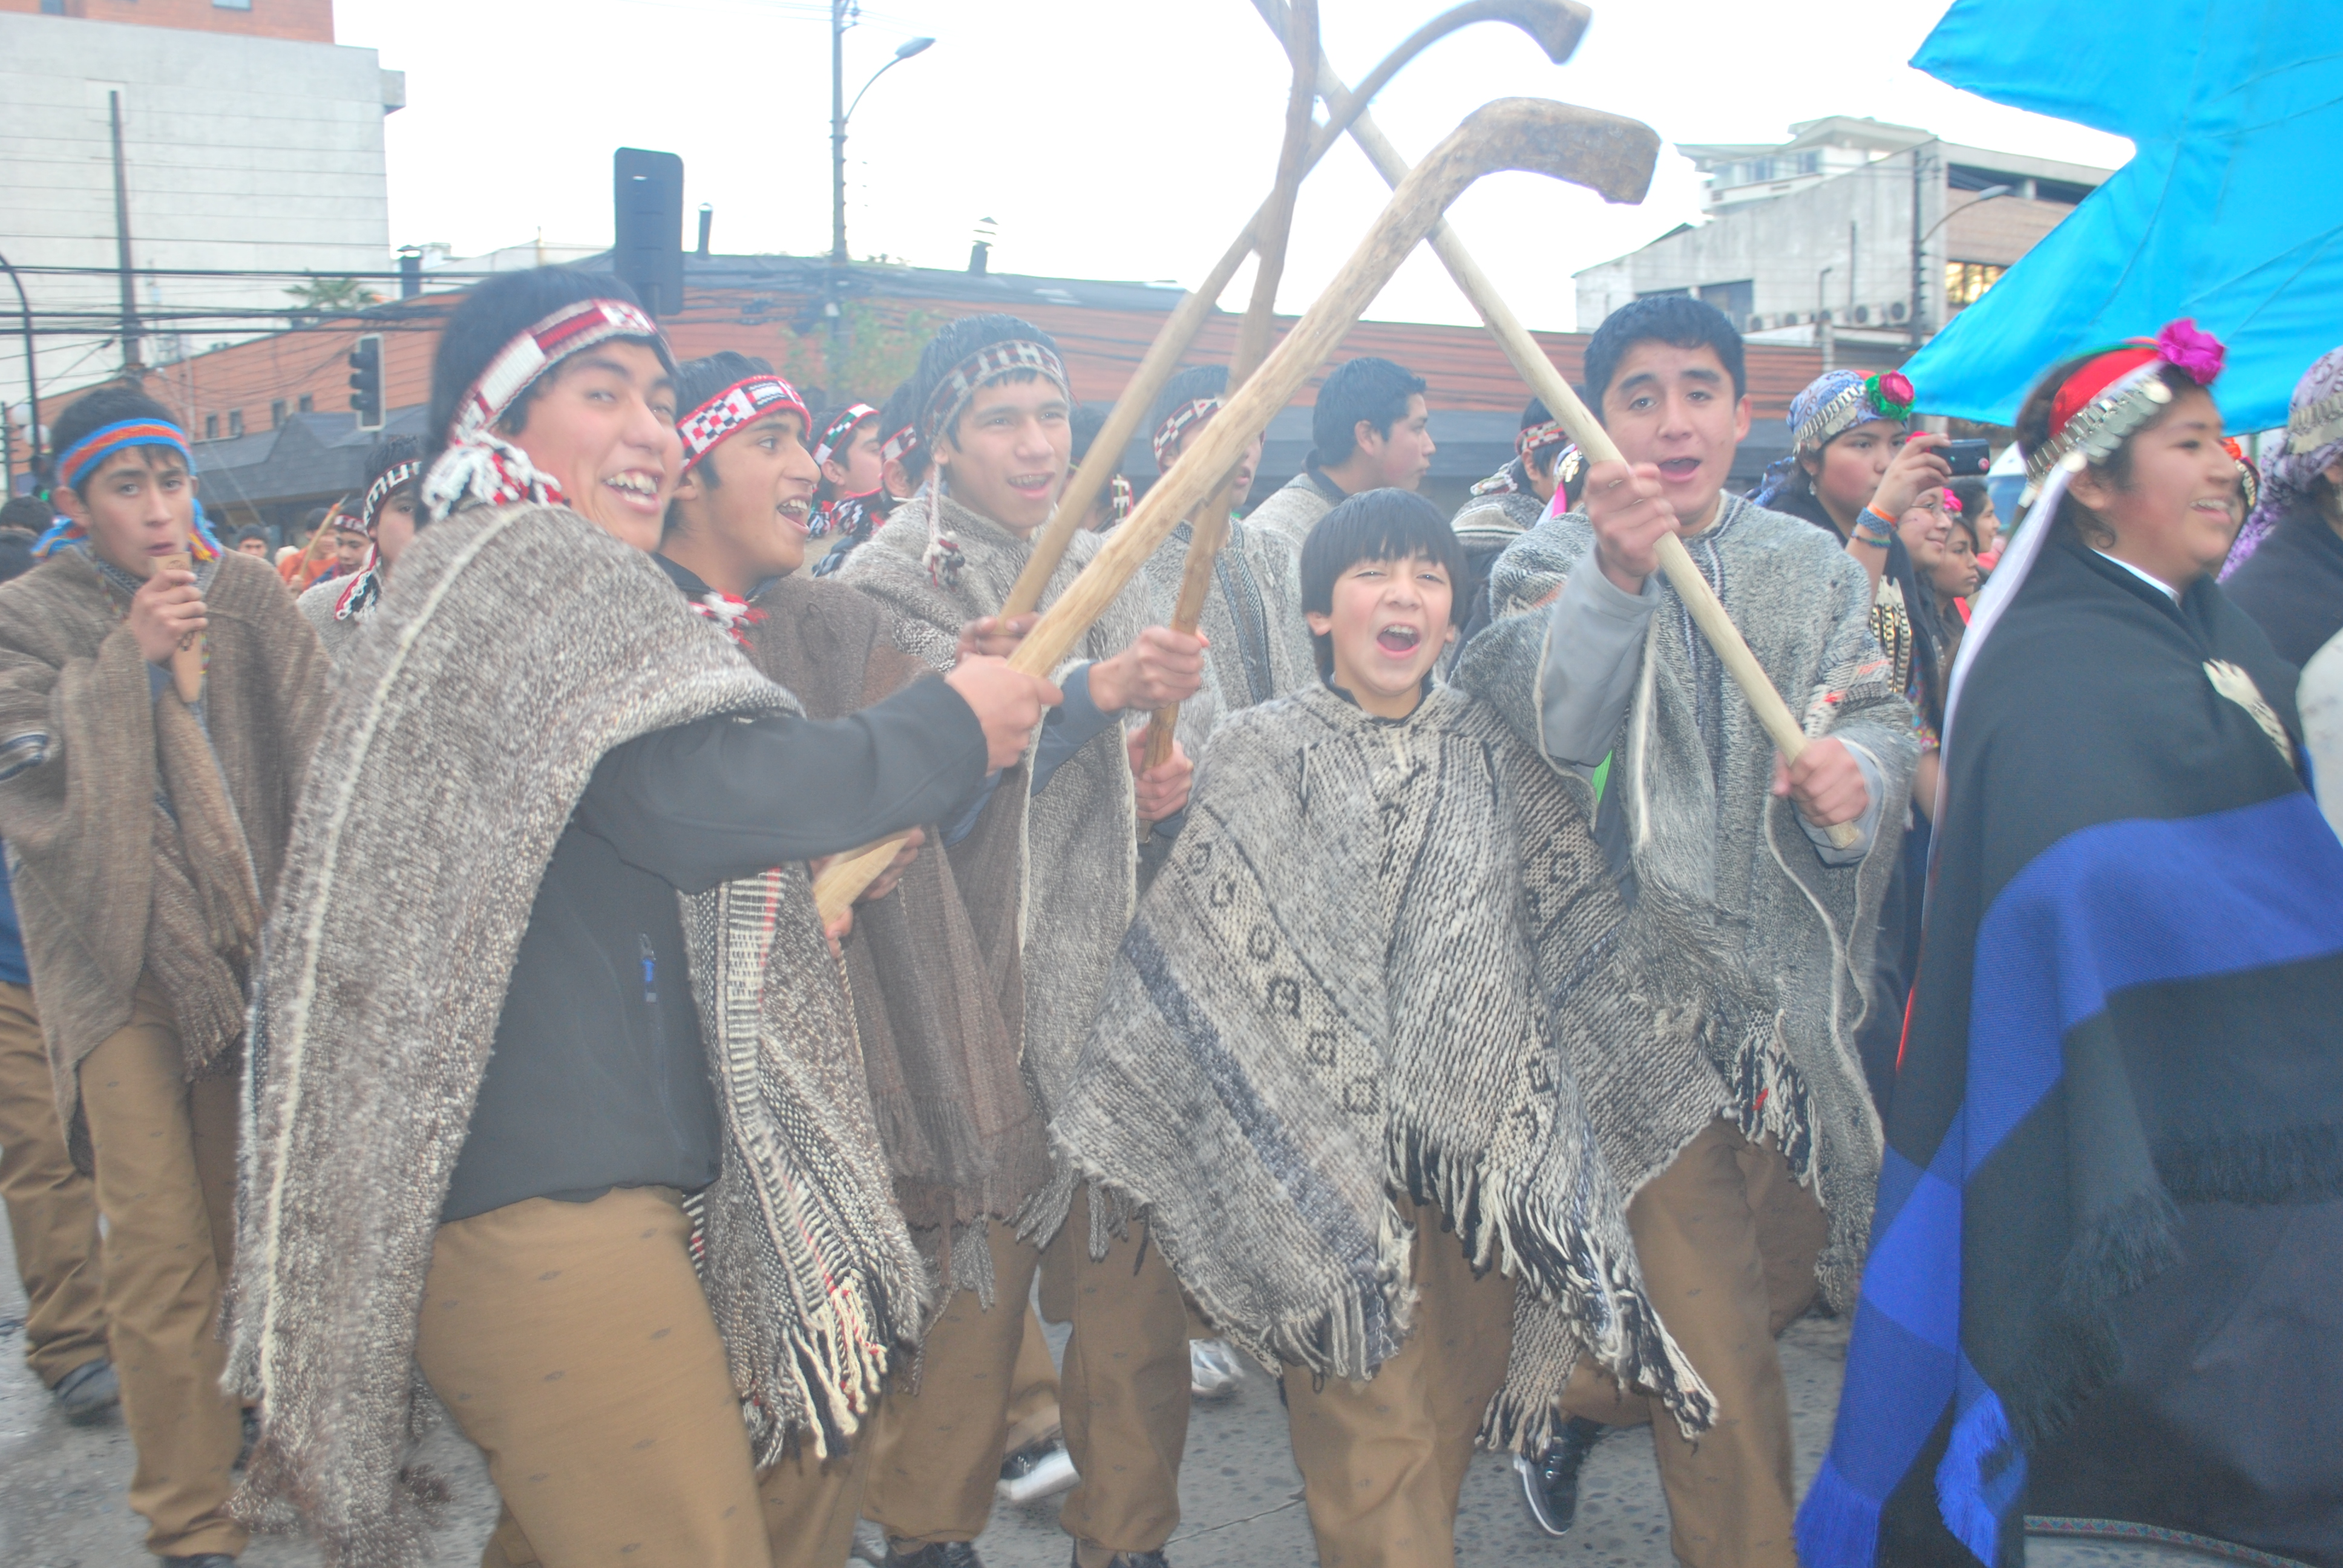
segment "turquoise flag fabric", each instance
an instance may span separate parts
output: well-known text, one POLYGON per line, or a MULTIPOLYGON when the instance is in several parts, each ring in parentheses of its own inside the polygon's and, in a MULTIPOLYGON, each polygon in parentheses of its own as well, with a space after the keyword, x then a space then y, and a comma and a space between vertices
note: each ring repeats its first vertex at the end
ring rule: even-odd
POLYGON ((2216 392, 2231 431, 2282 427, 2294 384, 2313 359, 2343 339, 2343 0, 1956 0, 1911 62, 1936 78, 1997 102, 2066 119, 2132 139, 2137 154, 1906 366, 1926 412, 2009 424, 2032 381, 2059 357, 2189 317, 2227 342, 2230 356, 2216 392))

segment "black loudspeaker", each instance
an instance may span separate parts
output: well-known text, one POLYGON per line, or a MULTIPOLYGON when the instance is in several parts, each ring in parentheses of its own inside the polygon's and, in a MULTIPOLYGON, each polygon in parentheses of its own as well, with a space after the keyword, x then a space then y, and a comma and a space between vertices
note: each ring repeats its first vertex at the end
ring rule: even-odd
POLYGON ((682 160, 675 154, 621 147, 614 154, 614 273, 633 286, 652 316, 678 314, 683 309, 684 267, 681 244, 684 171, 682 160))

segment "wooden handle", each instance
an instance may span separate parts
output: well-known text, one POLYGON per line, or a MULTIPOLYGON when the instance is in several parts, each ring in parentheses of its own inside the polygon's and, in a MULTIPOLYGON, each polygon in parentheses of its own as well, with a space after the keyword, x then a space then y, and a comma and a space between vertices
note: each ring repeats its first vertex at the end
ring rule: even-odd
MULTIPOLYGON (((170 666, 174 687, 183 702, 191 707, 200 700, 204 691, 206 648, 206 633, 193 632, 183 637, 171 655, 170 666)), ((156 570, 192 570, 191 557, 185 550, 156 558, 156 570)))
POLYGON ((880 841, 832 863, 815 882, 813 891, 818 910, 825 927, 843 914, 887 869, 910 837, 908 831, 880 841))
MULTIPOLYGON (((1584 154, 1615 159, 1640 157, 1646 175, 1656 156, 1657 136, 1637 121, 1541 100, 1498 99, 1478 108, 1400 183, 1378 220, 1321 297, 1215 417, 1196 430, 1179 457, 1065 592, 1041 617, 1008 661, 1024 673, 1046 677, 1060 665, 1179 522, 1221 486, 1244 449, 1329 354, 1457 196, 1483 175, 1508 168, 1549 172, 1584 154)), ((876 865, 850 894, 843 865, 824 875, 832 908, 842 908, 879 874, 876 865)), ((858 866, 876 857, 876 849, 854 858, 858 866)))
MULTIPOLYGON (((1591 463, 1624 461, 1618 448, 1490 282, 1453 230, 1443 222, 1429 236, 1434 250, 1521 376, 1591 463)), ((1659 565, 1786 760, 1795 760, 1810 742, 1723 606, 1674 535, 1660 540, 1659 565)), ((1348 132, 1386 180, 1395 186, 1412 172, 1363 107, 1353 117, 1348 132)), ((1319 91, 1332 101, 1347 96, 1347 91, 1321 54, 1319 91)), ((1836 848, 1852 848, 1861 837, 1853 824, 1837 824, 1827 831, 1836 848)))

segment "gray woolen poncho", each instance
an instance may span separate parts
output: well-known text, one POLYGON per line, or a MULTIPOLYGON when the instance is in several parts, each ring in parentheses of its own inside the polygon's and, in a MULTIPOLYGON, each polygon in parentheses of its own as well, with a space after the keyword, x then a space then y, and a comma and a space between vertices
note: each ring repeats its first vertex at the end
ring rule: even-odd
POLYGON ((1646 1299, 1623 1207, 1728 1106, 1714 1061, 1763 1050, 1773 1037, 1773 1005, 1763 990, 1721 990, 1707 936, 1655 896, 1628 913, 1589 830, 1586 788, 1520 741, 1493 709, 1459 689, 1436 688, 1405 720, 1379 720, 1322 686, 1232 716, 1216 733, 1184 830, 1122 944, 1097 1023, 1051 1124, 1061 1201, 1085 1178, 1129 1201, 1208 1318, 1261 1361, 1367 1379, 1413 1330, 1408 1240, 1392 1195, 1438 1206, 1477 1265, 1498 1267, 1518 1282, 1512 1357, 1483 1436, 1535 1452, 1550 1437, 1558 1398, 1579 1355, 1659 1395, 1689 1434, 1709 1426, 1715 1402, 1646 1299))
MULTIPOLYGON (((1834 1308, 1850 1312, 1859 1284, 1883 1141, 1855 1043, 1868 1004, 1867 975, 1882 900, 1896 863, 1916 749, 1907 704, 1868 628, 1868 581, 1836 540, 1806 523, 1726 495, 1715 524, 1685 544, 1807 734, 1836 736, 1875 759, 1890 801, 1870 853, 1853 867, 1824 866, 1786 799, 1771 794, 1774 746, 1664 578, 1605 789, 1619 793, 1639 887, 1704 911, 1749 979, 1779 989, 1780 1036, 1794 1096, 1772 1093, 1783 1072, 1734 1073, 1735 1110, 1745 1129, 1772 1131, 1831 1220, 1816 1275, 1834 1308)), ((1589 553, 1594 535, 1582 514, 1544 520, 1507 549, 1492 574, 1493 624, 1469 647, 1456 678, 1488 699, 1523 739, 1537 743, 1546 615, 1531 613, 1589 553)))

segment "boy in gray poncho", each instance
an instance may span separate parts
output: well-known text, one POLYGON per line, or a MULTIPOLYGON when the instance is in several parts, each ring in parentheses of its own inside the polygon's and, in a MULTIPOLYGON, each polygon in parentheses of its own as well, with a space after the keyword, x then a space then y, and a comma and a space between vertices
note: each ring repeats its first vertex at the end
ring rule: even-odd
MULTIPOLYGON (((1902 821, 1881 804, 1904 799, 1916 755, 1909 709, 1868 629, 1869 582, 1830 535, 1722 492, 1748 416, 1739 337, 1714 307, 1674 297, 1637 302, 1606 319, 1587 348, 1587 392, 1633 467, 1595 464, 1586 477, 1586 513, 1545 521, 1506 550, 1492 578, 1497 619, 1459 667, 1554 763, 1589 778, 1609 759, 1595 833, 1624 895, 1683 901, 1715 921, 1729 960, 1780 990, 1779 1026, 1767 1048, 1725 1068, 1732 1107, 1645 1190, 1628 1215, 1655 1305, 1719 1401, 1720 1424, 1698 1450, 1654 1423, 1678 1558, 1696 1568, 1794 1563, 1787 1401, 1773 1337, 1821 1291, 1840 1311, 1851 1308, 1866 1241, 1882 1139, 1855 1049, 1874 933, 1902 821), (1654 563, 1657 538, 1672 528, 1721 598, 1770 678, 1819 739, 1787 769, 1654 563), (1855 824, 1855 843, 1833 848, 1829 827, 1855 824)), ((1582 1430, 1531 1479, 1532 1507, 1566 1513, 1588 1433, 1582 1430)), ((1608 1419, 1635 1420, 1643 1402, 1629 1396, 1608 1419)))
MULTIPOLYGON (((1067 697, 1026 763, 994 787, 1021 794, 1025 834, 1013 875, 1021 901, 1021 1073, 1045 1113, 1064 1084, 1136 896, 1137 821, 1164 823, 1184 805, 1189 768, 1183 754, 1151 773, 1135 770, 1118 716, 1192 698, 1202 685, 1203 652, 1199 640, 1149 625, 1144 591, 1128 588, 1092 626, 1057 678, 1067 697)), ((952 323, 922 354, 920 438, 935 475, 840 570, 840 579, 878 600, 891 615, 896 645, 933 667, 948 669, 971 645, 1008 650, 1031 625, 994 621, 1058 496, 1071 453, 1071 402, 1063 367, 1048 335, 1015 317, 985 315, 952 323)), ((1059 1248, 1072 1275, 1053 1265, 1074 1324, 1061 1377, 1065 1442, 1083 1479, 1060 1514, 1086 1568, 1157 1554, 1178 1523, 1177 1473, 1188 1414, 1187 1327, 1176 1283, 1136 1226, 1101 1265, 1071 1248, 1113 1218, 1078 1204, 1059 1248)), ((1003 1417, 1031 1282, 1066 1208, 1040 1212, 1028 1204, 1020 1241, 1003 1226, 976 1227, 951 1256, 958 1291, 927 1336, 917 1393, 898 1383, 881 1407, 864 1510, 890 1536, 888 1563, 935 1568, 972 1562, 999 1473, 1003 1417)), ((1101 548, 1099 535, 1077 532, 1041 599, 1046 608, 1101 548)), ((950 844, 962 825, 941 823, 950 844)))
POLYGON ((1428 469, 1436 447, 1429 432, 1425 382, 1398 364, 1367 356, 1335 367, 1318 390, 1312 417, 1312 447, 1302 471, 1261 502, 1248 517, 1255 528, 1282 533, 1298 550, 1319 518, 1346 497, 1381 487, 1413 490, 1428 469))
POLYGON ((1700 1041, 1731 1042, 1770 1023, 1765 1009, 1703 995, 1696 940, 1657 939, 1658 900, 1632 922, 1592 842, 1583 785, 1551 768, 1484 703, 1430 678, 1444 644, 1461 548, 1429 502, 1390 488, 1347 499, 1317 525, 1302 554, 1302 585, 1322 682, 1229 719, 1215 737, 1188 827, 1125 940, 1097 1025, 1051 1129, 1069 1172, 1100 1183, 1147 1213, 1151 1234, 1208 1317, 1283 1378, 1293 1445, 1322 1563, 1448 1568, 1458 1497, 1475 1437, 1540 1447, 1574 1363, 1583 1359, 1655 1393, 1689 1433, 1707 1427, 1713 1402, 1645 1299, 1622 1205, 1719 1113, 1726 1096, 1700 1041))

